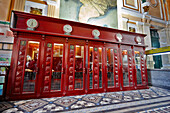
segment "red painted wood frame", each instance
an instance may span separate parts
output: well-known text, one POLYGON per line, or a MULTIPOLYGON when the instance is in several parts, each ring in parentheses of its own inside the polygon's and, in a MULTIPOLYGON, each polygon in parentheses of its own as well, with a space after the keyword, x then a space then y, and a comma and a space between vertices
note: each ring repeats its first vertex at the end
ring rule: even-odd
POLYGON ((66 62, 66 72, 67 70, 65 77, 66 77, 65 81, 66 80, 64 87, 65 90, 64 95, 73 95, 84 94, 85 92, 85 65, 86 55, 85 40, 79 40, 73 39, 69 39, 67 44, 66 47, 66 55, 67 57, 65 58, 66 62), (76 50, 78 47, 82 49, 83 47, 84 52, 82 53, 81 51, 81 56, 80 56, 82 61, 80 62, 75 58, 79 56, 75 55, 78 54, 76 50), (76 69, 75 65, 77 66, 78 64, 77 63, 83 64, 81 66, 81 71, 78 72, 78 69, 76 69), (81 88, 77 88, 76 85, 76 84, 79 84, 81 88), (76 76, 79 76, 80 77, 79 81, 78 80, 78 77, 76 81, 76 78, 76 76), (78 83, 76 83, 77 80, 77 82, 80 82, 78 83))
POLYGON ((121 82, 120 82, 122 77, 121 75, 119 61, 120 63, 120 51, 119 46, 118 44, 114 44, 106 43, 105 48, 106 48, 105 52, 106 50, 105 55, 105 68, 106 70, 105 75, 107 75, 105 78, 106 84, 105 82, 106 86, 106 90, 109 91, 116 91, 120 90, 121 82), (107 65, 110 65, 108 64, 107 64, 109 59, 109 54, 112 54, 112 57, 110 58, 113 62, 113 68, 112 66, 113 70, 113 79, 114 85, 110 86, 108 86, 109 79, 108 76, 108 69, 107 65), (110 50, 112 51, 109 51, 110 50))
POLYGON ((58 96, 62 96, 64 91, 64 80, 66 79, 65 76, 66 74, 65 67, 66 69, 65 64, 65 52, 66 42, 66 38, 57 37, 47 36, 45 37, 44 38, 44 42, 43 40, 44 48, 43 46, 44 50, 42 53, 43 53, 43 54, 41 58, 42 65, 41 63, 42 68, 43 76, 42 74, 42 79, 43 83, 41 87, 40 86, 41 93, 41 97, 47 97, 51 96, 49 97, 58 96), (51 83, 52 77, 52 73, 54 60, 53 56, 54 52, 54 45, 56 44, 63 45, 63 52, 61 60, 62 62, 60 71, 61 75, 61 81, 59 81, 60 83, 60 90, 52 90, 51 87, 52 81, 51 83), (50 70, 48 70, 48 66, 50 66, 50 70))
POLYGON ((104 78, 105 78, 104 59, 105 55, 104 57, 105 50, 104 47, 104 43, 100 42, 97 42, 89 41, 88 46, 88 60, 87 77, 87 89, 88 93, 96 93, 103 92, 105 87, 104 78))
MULTIPOLYGON (((142 76, 142 84, 137 86, 137 81, 135 64, 134 57, 134 51, 140 51, 141 63, 141 69, 145 69, 146 63, 144 57, 144 48, 124 45, 107 43, 84 40, 71 39, 59 37, 47 36, 46 37, 39 35, 35 35, 23 33, 19 33, 17 38, 15 40, 14 48, 16 48, 17 52, 13 54, 12 60, 13 59, 12 63, 17 63, 22 55, 24 55, 23 60, 24 60, 23 65, 23 70, 25 70, 26 57, 27 53, 26 51, 28 43, 28 41, 34 41, 39 42, 40 46, 39 51, 39 58, 37 67, 38 69, 35 86, 35 91, 31 93, 23 92, 23 86, 24 72, 22 72, 20 84, 20 89, 18 93, 15 92, 17 81, 18 79, 17 70, 20 65, 14 66, 11 73, 17 73, 13 76, 11 85, 14 85, 13 89, 10 89, 11 95, 10 99, 23 99, 27 98, 50 97, 56 96, 73 95, 77 95, 89 93, 95 93, 113 91, 128 90, 132 90, 137 89, 146 88, 147 78, 142 76), (55 43, 59 44, 63 44, 63 50, 61 78, 61 90, 52 91, 51 88, 52 66, 53 62, 53 57, 54 45, 55 43), (75 50, 77 46, 81 46, 84 48, 83 61, 83 85, 82 89, 75 89, 75 67, 76 59, 75 61, 76 55, 75 50), (113 87, 108 87, 108 68, 107 70, 108 49, 112 50, 112 55, 111 59, 113 60, 113 79, 114 84, 113 87), (127 55, 128 71, 128 86, 124 86, 123 77, 123 54, 127 55), (91 80, 90 75, 90 71, 92 71, 92 88, 90 88, 90 82, 91 80), (24 49, 21 45, 21 40, 26 42, 24 49), (90 55, 92 55, 92 63, 90 60, 90 55), (92 65, 93 63, 92 70, 90 70, 91 63, 92 65), (73 63, 72 68, 70 65, 71 61, 73 63), (25 52, 21 53, 22 48, 25 52), (45 68, 48 66, 51 68, 49 69, 45 68), (123 50, 127 50, 124 54, 123 50), (91 53, 90 49, 94 50, 91 53), (51 59, 47 59, 48 56, 51 59), (72 71, 72 75, 69 73, 72 71), (133 78, 131 80, 131 74, 133 78), (102 77, 99 76, 101 73, 102 77), (18 60, 13 60, 16 58, 18 60), (51 44, 51 46, 48 45, 51 44), (101 61, 98 60, 101 59, 101 61)), ((141 71, 141 75, 146 74, 146 72, 141 71)))
POLYGON ((45 51, 43 49, 43 44, 42 40, 41 35, 36 35, 21 33, 19 33, 17 37, 14 41, 14 48, 12 48, 16 51, 12 53, 11 66, 12 66, 10 72, 8 81, 12 81, 10 82, 8 82, 7 95, 9 96, 5 97, 8 99, 10 97, 11 99, 15 99, 22 98, 20 99, 29 98, 33 98, 38 97, 39 94, 40 96, 40 91, 39 89, 41 85, 42 82, 38 83, 39 80, 41 80, 41 76, 38 76, 43 74, 42 71, 38 71, 38 70, 42 70, 41 66, 40 68, 41 61, 40 63, 40 58, 42 54, 41 51, 45 51), (26 51, 28 47, 28 41, 34 41, 39 42, 39 53, 36 70, 36 77, 34 81, 35 81, 35 88, 33 92, 24 92, 23 89, 23 84, 25 71, 26 65, 26 59, 27 51, 26 51), (11 75, 13 76, 10 76, 11 75))
POLYGON ((8 80, 7 93, 6 99, 11 99, 15 100, 20 99, 34 98, 49 97, 71 95, 77 95, 91 93, 95 93, 112 91, 129 90, 133 90, 138 89, 147 88, 147 78, 146 61, 145 57, 144 52, 146 45, 144 45, 144 35, 115 29, 107 28, 85 24, 81 23, 35 15, 14 11, 14 17, 12 26, 11 30, 14 31, 14 45, 12 57, 11 62, 11 68, 8 80), (33 73, 36 74, 35 80, 30 82, 35 83, 35 89, 31 92, 27 92, 23 90, 24 84, 25 71, 27 62, 27 56, 28 42, 32 41, 37 43, 40 45, 35 49, 39 49, 38 56, 38 61, 33 73), (26 21, 30 18, 35 18, 39 22, 39 26, 33 31, 27 29, 26 21), (63 27, 67 24, 72 26, 73 30, 70 35, 64 34, 63 27), (92 31, 96 29, 99 30, 100 34, 99 39, 95 38, 92 34, 92 31), (62 54, 56 56, 55 52, 57 47, 62 47, 62 54), (122 40, 120 41, 117 40, 117 35, 122 36, 122 40), (141 38, 141 43, 136 42, 136 38, 141 38), (60 65, 59 69, 55 69, 56 63, 60 65), (58 87, 53 87, 55 83, 58 87), (57 61, 55 59, 58 59, 62 62, 57 61), (78 52, 80 50, 83 52, 78 52))
POLYGON ((132 46, 122 45, 120 47, 120 62, 121 66, 120 66, 122 78, 121 79, 121 88, 124 90, 130 90, 134 89, 135 85, 135 81, 134 83, 135 79, 134 72, 134 59, 132 46))
POLYGON ((141 82, 139 85, 137 82, 138 78, 137 77, 137 72, 138 74, 137 70, 138 72, 137 68, 137 64, 138 63, 134 62, 135 68, 134 66, 134 71, 135 81, 134 81, 136 85, 135 84, 135 89, 141 89, 146 88, 146 87, 148 84, 147 67, 146 69, 147 66, 146 63, 147 65, 146 61, 145 48, 144 48, 133 46, 134 58, 135 61, 135 57, 136 51, 139 52, 139 57, 140 61, 139 59, 140 65, 139 67, 138 65, 138 69, 141 70, 139 72, 141 77, 140 80, 141 78, 141 82))

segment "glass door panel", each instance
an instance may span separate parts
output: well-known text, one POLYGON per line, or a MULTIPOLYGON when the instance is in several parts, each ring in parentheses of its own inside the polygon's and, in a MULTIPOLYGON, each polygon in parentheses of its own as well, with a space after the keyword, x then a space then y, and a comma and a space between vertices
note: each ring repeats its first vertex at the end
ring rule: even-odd
POLYGON ((89 48, 89 69, 88 67, 89 71, 88 76, 89 80, 88 81, 89 85, 89 89, 102 89, 103 85, 102 87, 103 81, 103 76, 102 78, 103 74, 102 63, 103 62, 102 59, 103 59, 102 56, 103 56, 102 54, 103 48, 99 47, 95 47, 91 46, 89 48))
POLYGON ((141 61, 140 52, 139 51, 135 51, 135 62, 136 70, 137 84, 142 84, 142 80, 141 71, 141 61))
POLYGON ((52 69, 51 84, 51 90, 53 91, 55 90, 60 91, 61 89, 61 85, 62 71, 63 57, 63 44, 54 43, 53 48, 53 58, 52 69))
POLYGON ((68 91, 81 90, 85 89, 84 88, 83 85, 84 87, 84 76, 85 70, 84 65, 85 67, 84 62, 84 54, 85 56, 84 46, 76 44, 71 44, 70 43, 69 48, 68 57, 69 55, 68 62, 68 91))
POLYGON ((99 47, 99 88, 102 88, 102 72, 103 74, 102 67, 102 48, 99 47))
POLYGON ((82 46, 76 45, 75 52, 75 89, 83 89, 83 67, 84 63, 83 65, 84 57, 84 46, 82 46))
POLYGON ((122 63, 123 73, 123 86, 129 86, 129 80, 128 67, 128 57, 127 52, 129 51, 125 50, 122 50, 122 61, 123 65, 122 63))
POLYGON ((23 92, 34 92, 35 90, 35 82, 38 71, 38 63, 39 53, 39 49, 40 43, 35 41, 28 41, 27 51, 26 60, 25 68, 24 81, 23 88, 23 92))
POLYGON ((105 74, 106 74, 105 78, 106 76, 105 81, 106 79, 105 83, 107 91, 119 90, 120 88, 120 75, 119 66, 120 68, 119 50, 118 45, 114 44, 111 44, 107 43, 106 46, 106 50, 105 54, 106 53, 105 57, 106 69, 105 74))
POLYGON ((107 85, 108 83, 107 87, 110 88, 108 87, 113 87, 114 85, 114 74, 113 61, 113 49, 107 48, 107 85))
POLYGON ((90 47, 89 54, 90 52, 89 56, 90 58, 90 62, 89 73, 89 77, 90 81, 89 84, 90 82, 89 87, 91 90, 93 87, 93 47, 90 47))

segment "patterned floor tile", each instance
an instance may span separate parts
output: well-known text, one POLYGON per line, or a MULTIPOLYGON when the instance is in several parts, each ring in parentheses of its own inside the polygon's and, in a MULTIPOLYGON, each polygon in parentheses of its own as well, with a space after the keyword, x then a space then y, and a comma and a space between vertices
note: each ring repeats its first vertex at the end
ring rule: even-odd
POLYGON ((109 93, 104 96, 110 98, 117 100, 122 100, 123 98, 122 94, 116 93, 109 93))
POLYGON ((170 107, 165 107, 161 109, 163 109, 163 110, 170 113, 170 107))
POLYGON ((44 105, 48 103, 49 102, 42 101, 44 100, 36 99, 25 103, 21 105, 19 105, 19 109, 20 108, 28 112, 32 111, 43 106, 44 105))
POLYGON ((71 109, 80 108, 86 107, 89 106, 95 105, 95 104, 84 101, 78 101, 77 103, 72 105, 71 108, 71 109))
POLYGON ((73 97, 78 99, 84 97, 86 95, 77 95, 79 96, 75 96, 73 97))
POLYGON ((12 106, 12 105, 6 102, 0 102, 0 111, 2 111, 6 109, 8 109, 14 106, 12 106))
POLYGON ((142 97, 146 99, 156 97, 160 96, 158 95, 153 91, 149 89, 145 90, 139 90, 140 94, 141 92, 142 97))
MULTIPOLYGON (((158 101, 162 102, 157 104, 163 105, 162 104, 168 105, 167 104, 170 99, 169 95, 170 91, 168 90, 155 87, 150 87, 150 89, 146 89, 140 90, 128 91, 112 92, 93 94, 82 95, 63 97, 55 97, 51 98, 35 99, 25 100, 15 101, 11 101, 3 103, 4 102, 0 102, 0 112, 7 113, 29 113, 27 112, 34 113, 46 113, 55 112, 68 112, 72 113, 79 112, 85 112, 83 113, 89 112, 93 112, 106 111, 109 109, 114 109, 118 110, 119 108, 123 108, 128 106, 130 106, 126 109, 129 109, 129 107, 133 110, 133 106, 140 105, 151 106, 150 103, 154 103, 158 101)), ((165 113, 170 112, 170 106, 160 107, 160 108, 150 109, 148 110, 142 109, 146 107, 143 107, 140 112, 141 113, 151 113, 160 112, 162 113, 167 112, 165 113)))
POLYGON ((101 96, 93 95, 89 95, 84 97, 83 96, 83 100, 92 102, 97 103, 99 102, 102 97, 101 96))
POLYGON ((112 103, 118 103, 122 101, 119 100, 112 100, 112 103))
POLYGON ((124 95, 123 98, 124 101, 132 101, 134 99, 130 96, 128 96, 124 95))
POLYGON ((68 107, 69 106, 77 101, 78 100, 70 97, 70 98, 65 97, 67 98, 62 98, 54 102, 54 103, 58 104, 62 106, 68 107))
POLYGON ((101 105, 110 104, 112 99, 108 98, 103 98, 101 102, 100 103, 101 105))
POLYGON ((62 97, 55 97, 53 98, 43 98, 43 100, 45 100, 49 102, 55 101, 56 100, 62 97))
POLYGON ((128 92, 130 93, 124 93, 124 96, 129 96, 133 99, 131 100, 138 100, 142 99, 141 94, 140 96, 139 92, 130 92, 132 93, 128 92))
POLYGON ((49 104, 47 105, 42 108, 36 110, 32 113, 44 113, 55 112, 63 110, 63 107, 59 106, 57 106, 54 104, 49 104))
POLYGON ((33 101, 31 100, 22 100, 20 101, 15 101, 11 102, 13 101, 10 102, 17 106, 25 103, 28 102, 33 101))
POLYGON ((25 113, 22 111, 18 110, 18 108, 11 108, 2 112, 3 113, 25 113))
POLYGON ((151 87, 150 89, 155 91, 158 95, 163 96, 165 96, 170 95, 170 91, 168 90, 156 87, 151 87))
POLYGON ((103 96, 107 93, 98 93, 100 94, 96 94, 99 96, 103 96))

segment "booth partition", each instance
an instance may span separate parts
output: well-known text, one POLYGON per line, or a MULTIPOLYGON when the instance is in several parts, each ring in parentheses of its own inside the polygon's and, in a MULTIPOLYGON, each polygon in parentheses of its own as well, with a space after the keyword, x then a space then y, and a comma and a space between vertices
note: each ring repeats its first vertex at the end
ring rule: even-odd
POLYGON ((57 96, 76 95, 91 93, 108 92, 141 89, 147 88, 147 79, 146 64, 144 39, 145 35, 114 29, 102 27, 53 18, 13 11, 11 22, 11 29, 14 33, 14 43, 10 73, 9 73, 6 98, 11 100, 31 98, 53 97, 57 96))

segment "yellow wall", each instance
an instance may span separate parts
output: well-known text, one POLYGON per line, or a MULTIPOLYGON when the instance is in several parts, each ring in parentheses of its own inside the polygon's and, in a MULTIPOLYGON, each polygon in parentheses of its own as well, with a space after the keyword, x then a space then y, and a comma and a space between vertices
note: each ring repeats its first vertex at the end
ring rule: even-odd
POLYGON ((8 17, 8 14, 11 0, 0 0, 0 20, 6 21, 8 17))
MULTIPOLYGON (((160 7, 159 0, 157 0, 158 4, 156 7, 154 7, 150 5, 149 11, 149 15, 156 17, 160 19, 161 19, 161 13, 162 13, 160 9, 160 7)), ((154 0, 150 0, 150 3, 154 4, 155 3, 154 0)))
POLYGON ((135 1, 133 0, 126 0, 126 4, 133 6, 135 6, 135 1))

